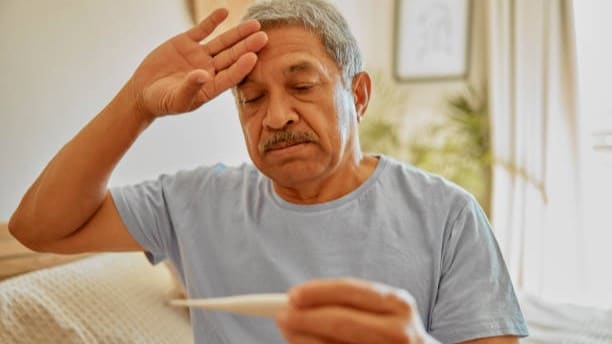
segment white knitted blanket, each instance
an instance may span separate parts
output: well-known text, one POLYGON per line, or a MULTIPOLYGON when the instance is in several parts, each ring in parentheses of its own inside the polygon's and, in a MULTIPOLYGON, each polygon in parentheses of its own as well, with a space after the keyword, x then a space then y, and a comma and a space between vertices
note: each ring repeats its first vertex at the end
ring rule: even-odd
POLYGON ((170 274, 163 264, 153 267, 147 262, 142 253, 114 253, 98 255, 72 263, 19 276, 0 283, 0 343, 189 343, 193 342, 188 316, 180 310, 166 305, 166 301, 173 296, 174 285, 170 274))

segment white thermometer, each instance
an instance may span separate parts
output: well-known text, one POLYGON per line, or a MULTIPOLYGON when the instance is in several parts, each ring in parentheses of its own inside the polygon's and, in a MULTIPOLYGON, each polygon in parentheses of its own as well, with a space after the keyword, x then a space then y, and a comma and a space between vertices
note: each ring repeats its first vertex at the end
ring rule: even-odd
POLYGON ((169 301, 169 305, 181 307, 194 307, 212 310, 222 311, 244 315, 274 318, 282 310, 287 307, 288 301, 287 295, 282 293, 276 294, 251 294, 217 298, 191 299, 178 299, 169 301))

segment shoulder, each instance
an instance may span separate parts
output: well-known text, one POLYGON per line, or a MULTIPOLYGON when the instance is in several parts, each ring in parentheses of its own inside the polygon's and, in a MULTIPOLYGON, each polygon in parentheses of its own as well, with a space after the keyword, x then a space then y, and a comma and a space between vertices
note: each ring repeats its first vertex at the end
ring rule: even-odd
POLYGON ((441 176, 423 170, 405 162, 402 162, 390 157, 385 156, 381 156, 381 161, 386 164, 384 172, 380 181, 387 192, 402 196, 411 200, 415 203, 420 204, 428 210, 447 210, 458 214, 462 209, 476 201, 472 195, 460 186, 441 176))

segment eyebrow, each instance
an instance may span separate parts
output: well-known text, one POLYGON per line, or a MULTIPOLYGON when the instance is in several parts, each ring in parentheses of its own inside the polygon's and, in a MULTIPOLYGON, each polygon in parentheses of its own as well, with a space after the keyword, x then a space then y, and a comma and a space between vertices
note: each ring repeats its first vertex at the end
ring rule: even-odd
POLYGON ((288 67, 284 72, 284 74, 293 74, 303 72, 307 72, 316 71, 316 67, 310 62, 306 61, 301 61, 288 67))

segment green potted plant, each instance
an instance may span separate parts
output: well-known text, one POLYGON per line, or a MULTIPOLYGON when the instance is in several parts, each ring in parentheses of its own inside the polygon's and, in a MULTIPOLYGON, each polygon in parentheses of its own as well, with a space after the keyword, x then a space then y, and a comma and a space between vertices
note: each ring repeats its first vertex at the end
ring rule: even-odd
POLYGON ((448 111, 438 118, 424 124, 409 137, 402 133, 402 119, 406 111, 405 97, 399 88, 378 72, 373 74, 374 91, 366 119, 360 127, 361 144, 364 151, 386 154, 405 161, 430 172, 441 175, 463 187, 474 195, 488 215, 490 208, 492 154, 491 150, 489 117, 484 97, 478 95, 471 87, 464 93, 445 100, 448 111))

